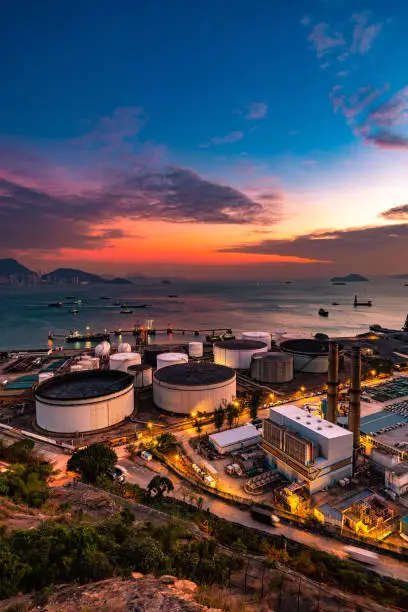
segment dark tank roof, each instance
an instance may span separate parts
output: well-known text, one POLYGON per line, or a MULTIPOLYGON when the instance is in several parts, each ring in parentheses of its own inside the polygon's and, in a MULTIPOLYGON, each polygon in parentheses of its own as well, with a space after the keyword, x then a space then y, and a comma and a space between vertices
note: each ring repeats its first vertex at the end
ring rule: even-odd
POLYGON ((120 391, 128 387, 133 384, 133 377, 126 373, 115 370, 92 370, 87 371, 71 373, 50 379, 39 385, 35 394, 39 398, 59 400, 78 400, 94 398, 109 395, 120 391))
POLYGON ((259 349, 267 347, 266 343, 261 341, 255 340, 240 339, 236 340, 230 340, 218 341, 214 343, 214 346, 230 350, 246 350, 259 349))
POLYGON ((280 347, 285 351, 302 354, 313 355, 323 355, 328 354, 329 350, 329 344, 327 340, 305 339, 292 339, 281 342, 280 347))
POLYGON ((226 366, 209 363, 196 363, 192 362, 183 364, 175 364, 161 368, 154 374, 154 378, 159 381, 184 386, 198 386, 215 384, 227 381, 235 377, 234 370, 226 366))
POLYGON ((138 372, 153 369, 151 368, 153 367, 148 364, 138 364, 130 366, 127 368, 128 372, 138 372))

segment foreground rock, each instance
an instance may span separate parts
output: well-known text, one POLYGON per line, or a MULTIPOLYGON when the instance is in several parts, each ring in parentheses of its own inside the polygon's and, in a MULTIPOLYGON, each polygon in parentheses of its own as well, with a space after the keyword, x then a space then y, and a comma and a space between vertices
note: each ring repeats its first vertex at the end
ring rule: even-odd
POLYGON ((221 610, 200 605, 195 600, 195 595, 198 587, 195 583, 188 580, 180 580, 173 576, 163 576, 158 579, 149 575, 145 576, 139 573, 133 573, 131 578, 123 580, 116 578, 80 586, 72 586, 58 587, 44 605, 38 605, 28 596, 14 598, 0 603, 0 610, 4 610, 13 605, 18 604, 22 607, 14 608, 25 612, 40 610, 44 612, 88 612, 92 610, 122 612, 221 612, 221 610))

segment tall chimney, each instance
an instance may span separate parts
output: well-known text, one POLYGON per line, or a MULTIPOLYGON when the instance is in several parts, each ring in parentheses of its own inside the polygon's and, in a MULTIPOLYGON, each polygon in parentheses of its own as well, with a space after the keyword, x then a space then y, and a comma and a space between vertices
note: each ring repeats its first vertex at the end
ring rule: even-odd
POLYGON ((361 392, 361 357, 360 348, 355 345, 352 349, 351 378, 350 397, 348 421, 348 429, 353 432, 354 446, 355 449, 360 446, 360 422, 361 408, 360 404, 361 392))
POLYGON ((330 341, 329 344, 328 369, 328 381, 327 385, 328 389, 327 394, 327 410, 326 419, 330 422, 337 423, 338 401, 338 388, 339 380, 338 382, 339 374, 338 376, 339 363, 338 346, 337 342, 330 341))

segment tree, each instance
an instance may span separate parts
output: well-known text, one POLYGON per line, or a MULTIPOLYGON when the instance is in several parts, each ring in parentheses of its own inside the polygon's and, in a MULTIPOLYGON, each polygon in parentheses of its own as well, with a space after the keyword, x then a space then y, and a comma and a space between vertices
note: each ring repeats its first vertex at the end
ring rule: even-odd
POLYGON ((234 405, 233 403, 229 403, 227 406, 226 412, 227 420, 229 427, 232 427, 235 421, 239 419, 239 407, 234 405))
POLYGON ((72 455, 67 464, 67 470, 79 473, 85 482, 95 483, 98 477, 113 469, 117 461, 118 457, 114 450, 103 443, 96 443, 78 451, 72 455))
POLYGON ((214 424, 218 431, 221 429, 224 423, 225 419, 225 413, 224 408, 220 407, 215 409, 214 414, 214 424))
POLYGON ((197 432, 198 433, 200 434, 202 430, 202 426, 199 419, 197 419, 194 421, 194 425, 197 432))
POLYGON ((256 419, 258 414, 259 402, 259 398, 258 394, 254 393, 253 392, 251 400, 250 413, 251 419, 256 419))
POLYGON ((171 433, 166 432, 160 435, 157 439, 157 450, 165 454, 167 453, 177 445, 177 440, 175 436, 171 433))
POLYGON ((164 493, 169 493, 174 490, 173 484, 169 478, 158 476, 153 477, 149 483, 147 489, 149 496, 152 496, 152 494, 159 499, 163 498, 164 493))

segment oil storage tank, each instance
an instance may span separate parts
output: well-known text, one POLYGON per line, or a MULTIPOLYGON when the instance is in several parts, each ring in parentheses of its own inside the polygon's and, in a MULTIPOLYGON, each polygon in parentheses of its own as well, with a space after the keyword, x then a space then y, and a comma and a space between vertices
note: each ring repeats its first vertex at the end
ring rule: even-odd
POLYGON ((280 345, 282 351, 293 356, 293 364, 295 372, 317 373, 328 373, 328 365, 329 345, 328 341, 324 340, 308 339, 300 338, 298 339, 291 339, 283 341, 280 345))
POLYGON ((118 353, 131 353, 132 351, 131 346, 129 343, 125 342, 121 342, 118 346, 118 353))
POLYGON ((110 352, 110 347, 111 349, 109 342, 105 341, 102 342, 96 345, 95 350, 95 356, 98 357, 104 357, 108 356, 110 352))
POLYGON ((157 355, 157 369, 164 367, 181 363, 185 363, 188 362, 188 356, 184 353, 174 353, 164 353, 157 355))
POLYGON ((269 351, 271 348, 271 335, 269 332, 261 331, 247 331, 242 333, 242 339, 249 340, 257 340, 263 342, 265 342, 269 351))
POLYGON ((158 407, 168 412, 180 414, 190 414, 198 411, 205 412, 212 412, 225 401, 230 403, 236 395, 236 375, 233 369, 222 365, 206 363, 191 362, 173 365, 161 368, 153 374, 153 400, 158 407))
POLYGON ((140 353, 124 352, 126 353, 117 353, 110 356, 110 370, 117 370, 127 372, 128 367, 132 365, 139 365, 141 362, 141 357, 140 353))
POLYGON ((165 345, 158 345, 154 344, 149 346, 145 348, 143 355, 143 362, 153 367, 153 368, 157 367, 157 356, 161 354, 166 352, 170 352, 185 353, 184 346, 171 344, 165 345))
POLYGON ((152 385, 152 367, 147 364, 142 364, 138 365, 133 365, 128 368, 128 373, 134 377, 134 388, 142 388, 147 387, 152 385))
POLYGON ((109 427, 122 421, 134 411, 134 396, 133 377, 126 373, 118 371, 86 370, 55 377, 40 384, 35 391, 36 419, 38 426, 47 431, 64 434, 74 434, 78 432, 91 432, 109 427))
POLYGON ((240 340, 228 340, 215 342, 213 347, 214 361, 215 363, 237 369, 249 369, 251 364, 252 355, 259 353, 263 353, 268 351, 267 344, 258 340, 248 340, 242 339, 240 340))
POLYGON ((293 355, 289 353, 279 352, 267 352, 253 355, 251 363, 250 374, 253 379, 261 382, 270 383, 283 383, 291 381, 293 378, 293 355))
POLYGON ((189 343, 188 347, 189 355, 190 357, 195 358, 199 358, 203 356, 203 342, 193 341, 189 343))

